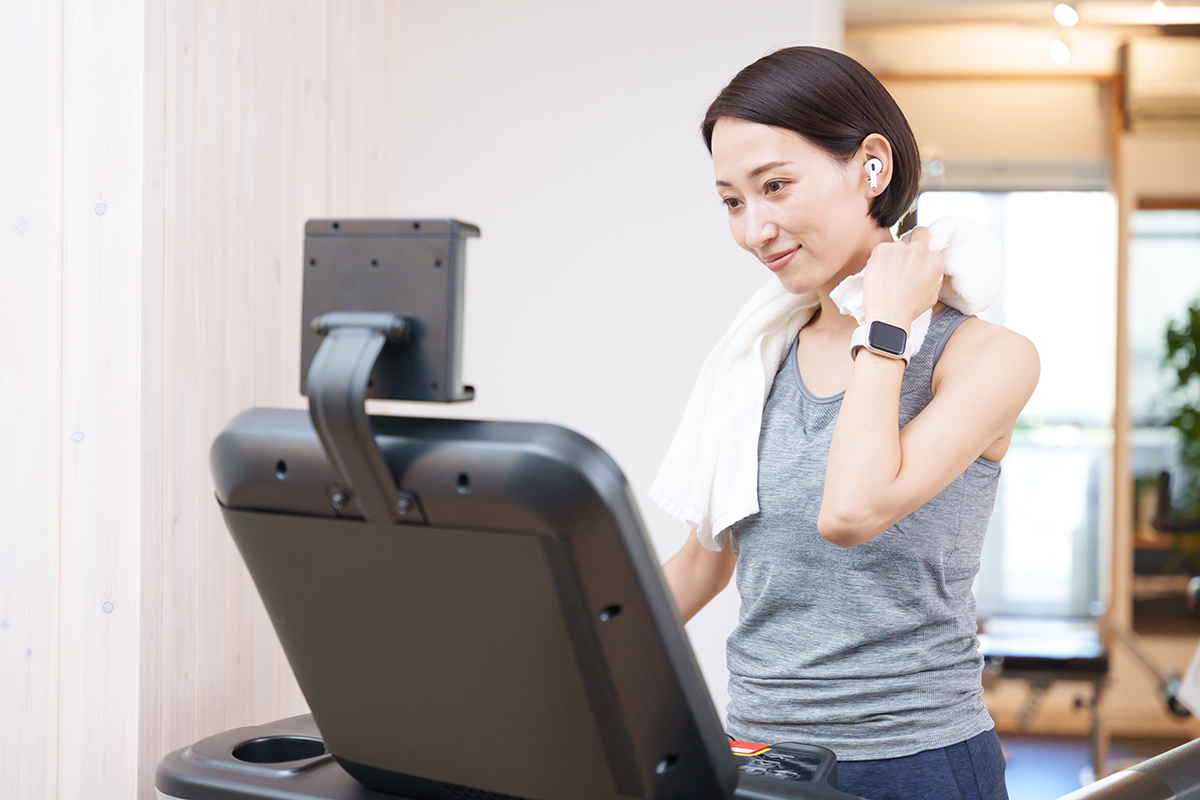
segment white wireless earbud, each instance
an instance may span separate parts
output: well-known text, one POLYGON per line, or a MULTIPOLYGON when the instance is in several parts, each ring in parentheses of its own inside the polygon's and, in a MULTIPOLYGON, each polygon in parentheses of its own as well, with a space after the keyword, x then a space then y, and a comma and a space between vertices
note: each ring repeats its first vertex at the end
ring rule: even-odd
POLYGON ((870 186, 873 189, 878 188, 877 176, 883 170, 883 163, 877 158, 870 158, 865 165, 865 170, 869 176, 870 186))

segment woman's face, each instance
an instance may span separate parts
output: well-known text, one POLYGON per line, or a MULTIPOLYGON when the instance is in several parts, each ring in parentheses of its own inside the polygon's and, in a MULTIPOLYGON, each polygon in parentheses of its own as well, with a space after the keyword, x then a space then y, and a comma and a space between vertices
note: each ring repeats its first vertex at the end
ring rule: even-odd
POLYGON ((790 130, 722 116, 715 124, 712 137, 712 153, 718 193, 726 206, 731 232, 738 245, 757 256, 779 279, 785 288, 798 295, 821 287, 833 288, 840 280, 861 270, 876 243, 892 237, 869 216, 872 195, 864 165, 867 155, 862 151, 845 165, 790 130))

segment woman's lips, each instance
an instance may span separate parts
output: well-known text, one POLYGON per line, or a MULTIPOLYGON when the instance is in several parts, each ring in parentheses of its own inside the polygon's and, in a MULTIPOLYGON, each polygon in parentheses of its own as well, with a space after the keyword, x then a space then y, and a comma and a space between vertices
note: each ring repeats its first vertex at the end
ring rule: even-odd
POLYGON ((773 272, 777 272, 785 268, 800 247, 769 258, 764 259, 764 264, 773 272))

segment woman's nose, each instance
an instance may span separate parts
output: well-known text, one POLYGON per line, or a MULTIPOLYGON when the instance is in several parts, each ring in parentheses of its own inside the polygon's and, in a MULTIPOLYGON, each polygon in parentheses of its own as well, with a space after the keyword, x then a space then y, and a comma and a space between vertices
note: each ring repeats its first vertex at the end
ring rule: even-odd
POLYGON ((762 248, 778 235, 778 227, 767 215, 751 213, 747 215, 747 226, 745 230, 745 243, 748 249, 758 250, 762 248))

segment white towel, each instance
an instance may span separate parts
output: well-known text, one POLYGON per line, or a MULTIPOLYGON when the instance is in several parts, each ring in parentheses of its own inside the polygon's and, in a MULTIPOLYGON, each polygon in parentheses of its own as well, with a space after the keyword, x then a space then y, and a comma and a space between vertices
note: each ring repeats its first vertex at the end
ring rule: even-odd
MULTIPOLYGON (((745 304, 705 362, 668 453, 648 494, 666 512, 695 527, 700 542, 710 550, 721 550, 730 525, 759 511, 757 499, 757 447, 763 409, 773 378, 798 331, 820 306, 816 292, 793 296, 773 277, 745 304)), ((945 216, 928 226, 931 249, 942 251, 947 265, 940 300, 967 314, 979 313, 992 305, 1000 295, 1004 277, 1004 256, 998 244, 981 226, 963 217, 945 216)), ((864 322, 862 307, 862 278, 860 273, 846 279, 830 294, 840 311, 864 322)), ((918 352, 927 331, 931 312, 927 311, 910 328, 911 352, 918 352)))

